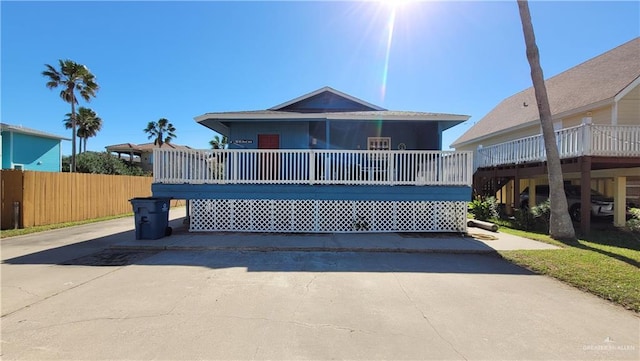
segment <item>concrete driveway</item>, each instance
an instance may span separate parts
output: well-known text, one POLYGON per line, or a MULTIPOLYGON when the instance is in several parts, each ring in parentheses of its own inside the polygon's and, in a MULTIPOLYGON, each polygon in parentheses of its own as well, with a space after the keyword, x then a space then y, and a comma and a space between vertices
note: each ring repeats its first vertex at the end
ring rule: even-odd
MULTIPOLYGON (((60 233, 45 233, 27 238, 2 240, 2 360, 51 359, 63 360, 240 359, 343 359, 530 360, 639 359, 640 319, 635 314, 547 277, 535 275, 492 254, 477 254, 295 251, 175 250, 108 248, 108 236, 92 235, 96 242, 81 242, 72 247, 63 246, 60 233)), ((94 225, 98 233, 110 231, 94 225)), ((74 232, 80 237, 82 229, 77 228, 74 232)))

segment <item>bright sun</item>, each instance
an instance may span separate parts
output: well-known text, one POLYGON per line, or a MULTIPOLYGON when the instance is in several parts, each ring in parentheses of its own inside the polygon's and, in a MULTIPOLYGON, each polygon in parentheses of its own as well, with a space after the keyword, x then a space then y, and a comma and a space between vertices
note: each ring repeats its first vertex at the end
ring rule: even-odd
POLYGON ((379 2, 390 8, 394 10, 407 4, 408 3, 413 2, 410 0, 378 0, 378 2, 379 2))

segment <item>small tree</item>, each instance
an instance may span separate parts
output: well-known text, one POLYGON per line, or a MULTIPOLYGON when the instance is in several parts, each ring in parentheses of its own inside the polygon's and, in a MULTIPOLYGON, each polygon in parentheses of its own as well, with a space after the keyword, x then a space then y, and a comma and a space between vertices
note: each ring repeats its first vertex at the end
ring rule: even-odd
POLYGON ((173 139, 177 137, 175 133, 176 129, 167 119, 161 118, 157 122, 151 121, 143 131, 148 134, 148 139, 154 139, 154 144, 161 148, 164 143, 170 143, 173 139))
MULTIPOLYGON (((91 108, 80 107, 76 116, 77 133, 79 146, 79 153, 85 152, 87 151, 87 139, 90 137, 94 137, 101 128, 102 124, 102 120, 91 108), (84 149, 82 146, 84 142, 84 149)), ((66 113, 65 128, 70 129, 72 128, 72 118, 70 113, 66 113)))

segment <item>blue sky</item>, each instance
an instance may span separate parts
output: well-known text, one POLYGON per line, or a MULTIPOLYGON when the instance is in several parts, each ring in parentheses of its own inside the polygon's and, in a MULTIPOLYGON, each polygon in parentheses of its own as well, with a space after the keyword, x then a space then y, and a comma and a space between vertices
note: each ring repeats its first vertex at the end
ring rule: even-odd
MULTIPOLYGON (((149 121, 167 118, 178 128, 175 143, 205 149, 215 133, 195 122, 193 118, 207 112, 266 109, 327 85, 390 110, 437 112, 471 115, 470 120, 444 133, 444 149, 506 97, 532 86, 517 5, 515 1, 410 2, 396 8, 394 27, 389 26, 393 7, 377 2, 205 2, 19 2, 1 1, 1 121, 69 137, 71 132, 63 128, 64 116, 71 108, 58 97, 59 91, 46 89, 42 72, 46 63, 56 65, 59 59, 70 59, 86 65, 94 73, 101 88, 91 103, 80 103, 95 110, 104 121, 102 132, 87 142, 89 150, 103 151, 105 146, 124 142, 143 143, 148 141, 143 129, 149 121), (389 29, 394 31, 389 44, 389 29)), ((532 1, 530 6, 544 73, 548 78, 640 35, 640 2, 532 1)), ((71 142, 63 142, 63 154, 71 154, 71 142)))

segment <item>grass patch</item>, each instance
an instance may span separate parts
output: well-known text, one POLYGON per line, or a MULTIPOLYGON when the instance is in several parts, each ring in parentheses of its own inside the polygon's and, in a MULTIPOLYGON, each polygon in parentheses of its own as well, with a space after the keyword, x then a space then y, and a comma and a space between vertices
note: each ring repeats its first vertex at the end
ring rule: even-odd
POLYGON ((630 310, 640 313, 640 235, 614 228, 592 231, 590 235, 571 242, 560 242, 552 239, 547 235, 511 229, 503 226, 500 231, 560 246, 561 250, 527 250, 501 251, 500 253, 505 259, 538 273, 553 277, 585 291, 621 305, 630 310))
POLYGON ((92 223, 109 220, 133 216, 133 213, 128 213, 119 215, 104 217, 93 219, 73 222, 69 222, 49 225, 37 226, 20 229, 1 230, 0 234, 0 238, 6 238, 30 234, 50 230, 75 226, 92 223))

